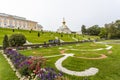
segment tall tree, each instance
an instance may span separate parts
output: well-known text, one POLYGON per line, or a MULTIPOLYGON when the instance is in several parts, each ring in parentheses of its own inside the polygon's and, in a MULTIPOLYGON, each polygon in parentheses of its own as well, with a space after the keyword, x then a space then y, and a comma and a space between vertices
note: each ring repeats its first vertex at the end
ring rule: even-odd
POLYGON ((86 26, 84 25, 83 24, 81 28, 82 34, 86 34, 86 26))
POLYGON ((8 36, 6 34, 4 37, 3 43, 3 47, 4 51, 8 46, 9 48, 9 43, 8 36))
POLYGON ((107 32, 106 28, 102 27, 104 28, 101 28, 99 36, 101 37, 99 38, 107 38, 107 32))

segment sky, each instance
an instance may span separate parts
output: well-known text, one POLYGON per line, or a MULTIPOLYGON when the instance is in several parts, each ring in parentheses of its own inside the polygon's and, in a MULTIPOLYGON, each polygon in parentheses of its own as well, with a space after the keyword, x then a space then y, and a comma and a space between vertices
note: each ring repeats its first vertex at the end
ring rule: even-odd
POLYGON ((24 17, 30 20, 36 21, 44 27, 43 29, 45 30, 56 31, 62 24, 62 20, 64 16, 66 23, 66 25, 73 31, 80 31, 82 25, 86 25, 86 27, 89 27, 95 25, 104 26, 105 23, 110 23, 115 20, 120 19, 120 0, 0 0, 0 13, 4 13, 19 16, 24 17))

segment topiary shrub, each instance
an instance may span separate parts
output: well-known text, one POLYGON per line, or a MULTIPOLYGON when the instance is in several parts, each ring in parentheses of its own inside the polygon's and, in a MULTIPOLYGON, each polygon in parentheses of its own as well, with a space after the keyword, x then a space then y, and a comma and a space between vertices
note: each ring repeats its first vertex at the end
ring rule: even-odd
POLYGON ((63 34, 61 34, 61 37, 63 37, 63 34))
POLYGON ((29 32, 30 34, 32 32, 32 28, 29 32))
POLYGON ((40 32, 38 32, 38 37, 40 37, 40 32))
POLYGON ((8 46, 9 48, 9 44, 8 37, 6 34, 4 37, 3 43, 3 47, 4 51, 8 46))
POLYGON ((25 43, 26 43, 26 37, 22 34, 14 34, 10 36, 9 40, 10 46, 14 47, 21 46, 25 43))
POLYGON ((16 30, 12 29, 12 33, 13 32, 16 30))

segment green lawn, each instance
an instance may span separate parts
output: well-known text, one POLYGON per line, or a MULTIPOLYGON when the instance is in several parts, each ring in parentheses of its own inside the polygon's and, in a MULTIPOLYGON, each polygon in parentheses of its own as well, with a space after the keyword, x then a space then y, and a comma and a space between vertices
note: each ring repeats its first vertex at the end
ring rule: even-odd
POLYGON ((41 48, 28 50, 25 50, 21 51, 23 50, 19 51, 19 52, 24 55, 27 56, 46 56, 59 55, 60 53, 60 49, 59 51, 58 47, 53 47, 49 48, 41 48))
POLYGON ((107 47, 103 44, 98 44, 91 42, 89 43, 85 43, 81 44, 73 45, 66 47, 62 47, 68 49, 67 51, 66 49, 66 53, 74 53, 75 56, 80 57, 86 57, 91 58, 94 57, 92 58, 99 57, 100 57, 100 54, 105 54, 108 52, 106 50, 98 51, 90 51, 88 50, 93 50, 102 48, 106 48, 107 47), (72 51, 72 49, 73 49, 73 50, 72 51))
POLYGON ((11 68, 10 66, 1 53, 0 54, 0 80, 19 80, 15 74, 15 73, 11 68))
POLYGON ((93 67, 95 67, 99 69, 100 70, 98 74, 97 72, 97 75, 89 77, 89 80, 119 80, 120 78, 120 72, 119 74, 120 66, 119 68, 120 64, 119 65, 120 61, 120 53, 119 55, 120 49, 119 50, 120 46, 120 45, 114 44, 113 47, 112 51, 114 52, 112 54, 108 54, 106 53, 108 57, 109 58, 98 60, 90 60, 82 59, 74 57, 70 57, 63 62, 63 66, 71 70, 80 71, 80 70, 84 70, 92 66, 93 67))
MULTIPOLYGON (((107 50, 97 51, 80 51, 68 50, 65 52, 70 53, 68 52, 76 54, 75 55, 74 57, 70 57, 68 58, 62 63, 64 67, 65 67, 70 70, 78 71, 82 71, 91 67, 95 67, 99 69, 99 71, 96 75, 88 77, 88 80, 119 80, 120 78, 120 72, 119 74, 120 66, 120 53, 119 55, 120 49, 120 45, 118 44, 109 44, 113 46, 113 48, 109 51, 113 51, 112 52, 110 55, 107 50), (86 57, 90 58, 95 57, 100 57, 100 54, 104 54, 109 57, 106 57, 108 58, 97 60, 90 60, 79 58, 76 57, 86 57)), ((23 54, 30 56, 30 55, 35 56, 36 56, 35 54, 31 54, 31 51, 36 51, 44 53, 41 55, 45 56, 55 55, 60 54, 58 49, 59 47, 51 47, 52 48, 36 49, 25 51, 19 51, 23 54)), ((75 48, 76 44, 71 45, 67 45, 61 46, 60 47, 68 48, 70 48, 72 46, 76 49, 85 49, 89 48, 90 49, 105 48, 105 45, 100 44, 90 43, 83 43, 81 44, 77 44, 77 46, 80 45, 80 47, 76 47, 75 48), (91 45, 92 47, 89 46, 91 45), (92 45, 94 44, 94 46, 92 45)), ((60 57, 48 58, 47 57, 46 65, 51 67, 56 68, 54 64, 56 61, 57 60, 63 56, 58 56, 60 57)), ((70 80, 83 80, 84 77, 78 77, 65 74, 63 75, 67 76, 70 80)), ((37 56, 38 56, 42 54, 37 54, 37 56)), ((61 50, 63 50, 62 48, 61 50)))
MULTIPOLYGON (((62 34, 54 32, 40 32, 40 37, 38 37, 38 31, 33 31, 30 33, 29 34, 29 30, 20 30, 16 29, 15 28, 14 33, 12 29, 4 28, 0 28, 0 46, 2 44, 3 38, 6 33, 8 36, 9 36, 13 34, 18 33, 24 34, 29 42, 34 43, 41 43, 48 42, 48 40, 58 38, 64 41, 77 41, 72 38, 72 36, 73 38, 75 34, 66 34, 60 33, 62 34), (61 37, 61 34, 63 35, 63 37, 61 37)), ((90 37, 92 40, 94 38, 95 39, 99 37, 95 36, 84 36, 76 34, 76 37, 75 38, 80 40, 87 39, 90 37)))
MULTIPOLYGON (((98 52, 94 52, 80 51, 81 50, 85 50, 89 49, 90 50, 94 49, 105 48, 105 45, 101 44, 96 44, 92 42, 87 42, 89 43, 74 44, 65 45, 61 46, 52 47, 46 48, 42 48, 27 50, 19 51, 20 53, 27 56, 32 56, 30 55, 35 56, 48 56, 55 55, 59 55, 61 50, 63 50, 63 47, 65 49, 73 49, 71 48, 76 49, 78 50, 67 50, 66 53, 73 53, 77 55, 79 55, 83 53, 86 53, 86 55, 89 55, 88 53, 96 53, 98 52), (58 49, 61 48, 62 48, 62 49, 58 49)), ((101 54, 103 52, 102 50, 101 54)), ((93 54, 90 54, 91 55, 93 54)))
MULTIPOLYGON (((92 49, 105 48, 106 46, 102 44, 98 44, 94 43, 90 42, 92 43, 88 43, 76 44, 78 45, 74 44, 60 46, 61 48, 65 48, 69 49, 64 52, 68 53, 72 53, 76 56, 72 57, 67 58, 65 61, 63 61, 62 65, 66 68, 70 70, 77 71, 82 71, 91 67, 94 67, 99 69, 99 71, 96 75, 87 77, 88 79, 89 80, 119 80, 120 78, 120 72, 119 74, 120 66, 120 53, 119 55, 120 49, 120 45, 118 44, 108 44, 113 46, 113 48, 111 50, 92 51, 79 51, 79 50, 92 49), (93 58, 100 57, 100 54, 104 54, 109 57, 104 59, 94 60, 78 58, 76 57, 84 57, 93 58), (72 48, 76 49, 80 49, 77 51, 73 50, 68 50, 72 48), (109 53, 109 51, 113 52, 111 53, 109 53)), ((41 48, 29 50, 19 51, 20 53, 25 55, 28 56, 49 56, 62 54, 60 52, 60 50, 64 50, 62 49, 58 49, 60 48, 56 46, 56 47, 45 48, 41 48)), ((55 66, 55 62, 60 58, 63 56, 58 56, 60 57, 56 57, 48 58, 46 60, 46 66, 55 68, 57 70, 55 66)), ((68 75, 69 74, 65 74, 63 75, 67 77, 71 80, 83 80, 84 78, 85 77, 80 77, 68 75)))
POLYGON ((84 43, 78 44, 76 44, 72 45, 74 44, 63 47, 61 48, 74 49, 86 50, 93 49, 103 48, 107 47, 103 44, 97 44, 93 42, 88 42, 86 43, 82 44, 84 43))

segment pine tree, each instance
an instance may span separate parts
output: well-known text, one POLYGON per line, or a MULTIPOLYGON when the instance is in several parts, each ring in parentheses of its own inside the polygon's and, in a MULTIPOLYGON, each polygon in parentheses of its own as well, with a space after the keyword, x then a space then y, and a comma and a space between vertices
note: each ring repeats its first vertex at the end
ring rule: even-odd
POLYGON ((3 43, 3 47, 4 51, 8 46, 9 48, 9 44, 8 37, 6 34, 4 37, 3 43))

